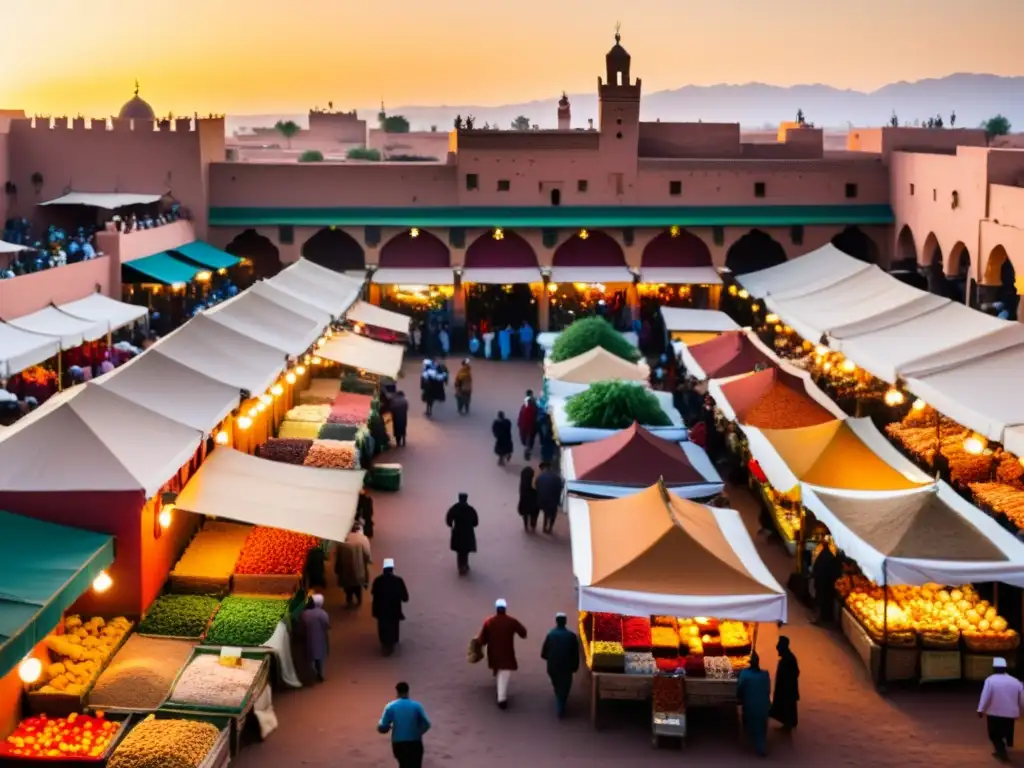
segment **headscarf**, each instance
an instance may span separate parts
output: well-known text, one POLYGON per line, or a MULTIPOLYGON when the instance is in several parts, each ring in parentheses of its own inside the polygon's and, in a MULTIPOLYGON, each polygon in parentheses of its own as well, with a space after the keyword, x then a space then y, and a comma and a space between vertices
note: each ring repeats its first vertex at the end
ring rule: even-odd
POLYGON ((322 594, 316 594, 312 597, 315 608, 322 608, 324 602, 324 598, 322 594))

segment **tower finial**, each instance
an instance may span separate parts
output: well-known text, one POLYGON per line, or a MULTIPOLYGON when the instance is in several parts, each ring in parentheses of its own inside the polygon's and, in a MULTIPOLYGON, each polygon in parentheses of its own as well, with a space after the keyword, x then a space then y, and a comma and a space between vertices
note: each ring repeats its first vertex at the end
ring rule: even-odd
POLYGON ((139 96, 140 88, 139 82, 137 78, 136 77, 135 83, 134 96, 137 97, 139 96))
POLYGON ((616 44, 619 44, 621 40, 621 22, 616 22, 615 29, 615 40, 616 44))

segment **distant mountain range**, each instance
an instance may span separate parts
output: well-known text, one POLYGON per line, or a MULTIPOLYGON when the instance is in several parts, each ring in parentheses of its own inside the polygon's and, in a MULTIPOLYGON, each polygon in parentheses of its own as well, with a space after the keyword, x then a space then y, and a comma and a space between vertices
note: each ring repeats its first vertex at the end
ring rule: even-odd
MULTIPOLYGON (((847 129, 849 125, 872 126, 887 124, 895 111, 901 123, 922 122, 940 113, 948 127, 950 114, 956 112, 956 127, 974 127, 999 112, 1009 118, 1017 131, 1024 130, 1024 77, 1006 77, 984 74, 959 73, 940 78, 893 83, 871 92, 839 89, 820 84, 783 87, 757 83, 738 85, 690 86, 644 94, 641 111, 642 120, 674 122, 739 122, 745 129, 758 129, 794 119, 798 110, 803 110, 807 121, 826 128, 847 129)), ((542 128, 556 128, 557 93, 553 98, 499 106, 388 106, 388 114, 407 116, 414 130, 450 130, 456 115, 473 115, 479 128, 486 122, 506 130, 517 116, 523 115, 542 128)), ((586 127, 589 117, 597 123, 597 99, 594 93, 570 94, 574 127, 586 127)), ((306 115, 228 115, 228 132, 244 127, 272 126, 279 119, 293 119, 305 125, 306 115)), ((359 108, 359 114, 373 124, 378 108, 359 108)))

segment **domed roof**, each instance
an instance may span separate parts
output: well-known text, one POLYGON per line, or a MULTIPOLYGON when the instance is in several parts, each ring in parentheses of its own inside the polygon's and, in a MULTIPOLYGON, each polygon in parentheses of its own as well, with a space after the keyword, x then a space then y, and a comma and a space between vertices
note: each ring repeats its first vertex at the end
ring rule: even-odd
POLYGON ((151 106, 139 96, 139 86, 137 81, 133 98, 124 104, 119 113, 119 119, 146 120, 155 120, 155 113, 151 106))
POLYGON ((630 55, 621 45, 621 34, 616 30, 615 39, 615 45, 611 48, 606 56, 609 59, 630 59, 630 55))

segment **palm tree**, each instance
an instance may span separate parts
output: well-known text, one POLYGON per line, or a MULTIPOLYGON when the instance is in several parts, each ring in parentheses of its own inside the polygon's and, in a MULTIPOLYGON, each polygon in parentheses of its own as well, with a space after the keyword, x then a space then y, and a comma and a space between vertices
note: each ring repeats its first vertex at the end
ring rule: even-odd
POLYGON ((279 121, 275 124, 275 128, 287 141, 289 150, 291 148, 291 140, 301 129, 299 125, 293 121, 289 120, 287 121, 279 121))

